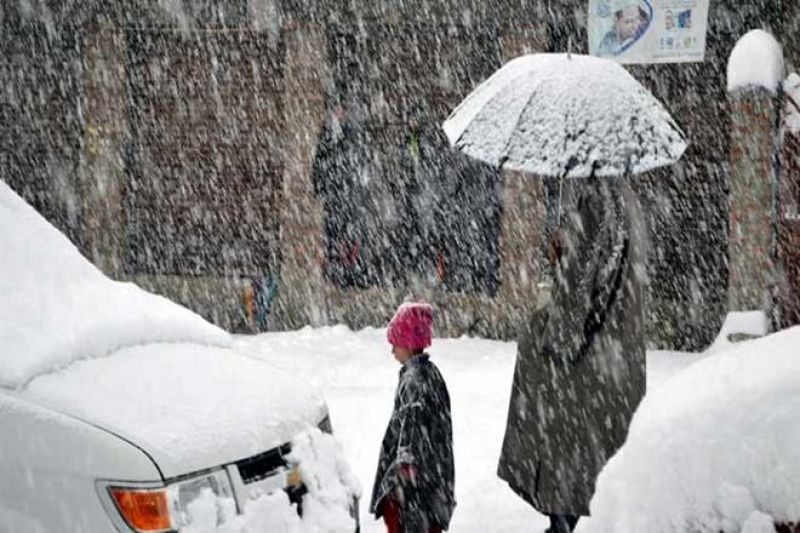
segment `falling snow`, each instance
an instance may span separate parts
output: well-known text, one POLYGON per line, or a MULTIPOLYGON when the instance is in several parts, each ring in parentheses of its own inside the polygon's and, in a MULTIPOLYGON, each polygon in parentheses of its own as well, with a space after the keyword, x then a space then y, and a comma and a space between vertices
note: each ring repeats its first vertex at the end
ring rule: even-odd
POLYGON ((579 517, 578 532, 757 533, 800 528, 797 359, 800 281, 800 3, 795 0, 681 0, 663 21, 651 0, 84 0, 5 0, 0 9, 0 533, 121 530, 141 519, 182 533, 353 532, 355 511, 365 533, 385 530, 368 501, 384 434, 415 435, 396 457, 385 458, 378 485, 407 514, 432 481, 452 478, 448 458, 413 456, 411 444, 450 447, 450 421, 456 486, 432 488, 452 512, 451 532, 541 532, 579 517), (441 375, 436 390, 407 388, 387 341, 387 325, 399 307, 422 301, 431 304, 435 340, 427 352, 441 375), (692 47, 708 6, 706 48, 693 62, 626 65, 588 55, 589 18, 598 17, 633 47, 646 31, 659 33, 649 42, 672 54, 692 47), (421 419, 391 413, 422 408, 443 424, 445 435, 432 439, 421 419))

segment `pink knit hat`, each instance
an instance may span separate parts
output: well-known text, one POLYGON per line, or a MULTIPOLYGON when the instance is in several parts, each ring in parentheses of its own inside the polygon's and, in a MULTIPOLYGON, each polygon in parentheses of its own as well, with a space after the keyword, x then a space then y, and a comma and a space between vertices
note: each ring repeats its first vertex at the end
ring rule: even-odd
POLYGON ((390 344, 412 350, 421 350, 431 345, 433 334, 433 307, 429 304, 421 302, 418 303, 404 303, 398 309, 388 326, 387 336, 390 344))

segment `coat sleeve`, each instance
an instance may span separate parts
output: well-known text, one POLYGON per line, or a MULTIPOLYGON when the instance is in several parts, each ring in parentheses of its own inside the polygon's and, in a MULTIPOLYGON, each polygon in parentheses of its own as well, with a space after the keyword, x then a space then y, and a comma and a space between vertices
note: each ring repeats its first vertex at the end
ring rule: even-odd
POLYGON ((424 400, 422 387, 413 380, 404 384, 400 391, 399 419, 401 420, 396 459, 396 465, 406 464, 419 465, 424 452, 425 442, 426 442, 424 433, 425 423, 424 400))
POLYGON ((560 364, 577 362, 582 356, 593 332, 592 325, 603 311, 599 306, 603 303, 594 295, 599 269, 608 267, 610 248, 613 244, 612 229, 604 222, 604 210, 610 208, 603 200, 603 194, 595 193, 583 195, 578 211, 569 218, 565 228, 567 247, 553 288, 552 299, 547 312, 540 341, 540 352, 560 364))

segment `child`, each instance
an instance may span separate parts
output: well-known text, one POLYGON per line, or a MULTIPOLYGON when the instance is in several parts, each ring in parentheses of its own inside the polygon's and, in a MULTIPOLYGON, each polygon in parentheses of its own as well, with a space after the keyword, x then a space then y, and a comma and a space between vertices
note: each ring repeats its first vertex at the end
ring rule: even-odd
POLYGON ((433 308, 426 303, 408 303, 401 305, 388 327, 388 337, 394 357, 401 365, 393 412, 383 440, 370 509, 377 518, 383 517, 389 533, 437 533, 447 529, 455 506, 454 493, 454 468, 452 446, 452 430, 449 396, 446 385, 439 371, 423 350, 430 345, 433 333, 433 308))

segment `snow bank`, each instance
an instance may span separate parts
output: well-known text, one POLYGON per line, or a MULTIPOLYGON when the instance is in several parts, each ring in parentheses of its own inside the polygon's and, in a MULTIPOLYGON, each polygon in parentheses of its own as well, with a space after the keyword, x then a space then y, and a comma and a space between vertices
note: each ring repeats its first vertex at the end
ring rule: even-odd
POLYGON ((634 417, 627 442, 602 471, 591 507, 592 518, 579 525, 578 532, 674 532, 765 531, 766 522, 796 522, 800 517, 800 429, 800 356, 800 326, 742 344, 707 358, 691 366, 645 398, 634 417))
POLYGON ((353 533, 356 524, 350 514, 350 507, 354 498, 361 495, 361 488, 344 460, 340 445, 332 436, 325 434, 314 428, 310 428, 293 440, 293 450, 289 458, 290 462, 299 464, 303 480, 309 492, 303 497, 303 516, 299 517, 296 509, 282 490, 247 503, 244 515, 236 516, 232 500, 216 498, 210 491, 203 493, 188 509, 193 525, 181 529, 181 533, 341 533, 353 533))
POLYGON ((228 347, 232 341, 228 334, 186 309, 166 299, 143 291, 134 285, 115 282, 106 277, 79 253, 70 241, 13 192, 4 182, 0 181, 0 248, 3 254, 0 269, 0 386, 19 387, 36 375, 64 366, 77 359, 99 357, 123 347, 152 342, 191 342, 228 347))
POLYGON ((727 91, 731 92, 737 89, 749 87, 762 87, 775 93, 784 78, 784 60, 781 46, 771 34, 763 30, 752 30, 743 36, 737 43, 732 51, 728 62, 727 75, 727 91))

